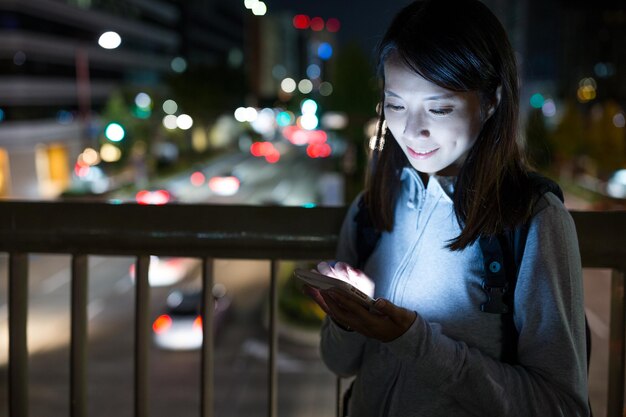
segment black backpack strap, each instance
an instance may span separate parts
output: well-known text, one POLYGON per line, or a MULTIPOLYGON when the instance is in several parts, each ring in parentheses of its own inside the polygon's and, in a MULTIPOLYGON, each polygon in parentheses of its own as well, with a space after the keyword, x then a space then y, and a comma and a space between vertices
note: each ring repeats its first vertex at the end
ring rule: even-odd
POLYGON ((518 333, 513 321, 514 301, 513 295, 515 290, 516 276, 508 272, 515 270, 511 257, 507 239, 502 235, 479 238, 479 244, 483 253, 484 271, 484 279, 482 283, 482 287, 487 296, 486 302, 482 303, 480 307, 483 312, 501 315, 502 338, 501 361, 508 363, 515 363, 517 359, 517 351, 518 333))
MULTIPOLYGON (((488 300, 480 306, 482 312, 500 314, 502 319, 502 330, 503 334, 501 360, 508 363, 515 363, 517 359, 517 351, 518 333, 513 320, 514 306, 514 295, 518 274, 527 240, 529 224, 525 223, 512 230, 507 230, 499 235, 479 238, 479 242, 483 256, 484 264, 484 279, 482 285, 488 300)), ((558 184, 546 177, 534 172, 529 172, 529 178, 533 194, 533 204, 547 192, 551 192, 563 201, 563 194, 558 184)))
POLYGON ((380 238, 381 234, 374 226, 369 213, 369 209, 365 202, 363 194, 358 201, 358 209, 356 214, 353 219, 356 223, 356 232, 357 268, 363 269, 365 263, 375 248, 380 238))
POLYGON ((554 194, 564 203, 564 196, 562 190, 558 184, 552 180, 536 172, 529 172, 528 175, 532 188, 535 201, 546 193, 550 192, 554 194))

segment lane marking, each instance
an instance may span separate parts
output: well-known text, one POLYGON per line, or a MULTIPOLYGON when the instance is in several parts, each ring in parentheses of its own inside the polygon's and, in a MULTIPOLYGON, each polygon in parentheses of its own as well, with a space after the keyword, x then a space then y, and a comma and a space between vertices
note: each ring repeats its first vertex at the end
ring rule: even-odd
MULTIPOLYGON (((61 270, 53 275, 49 277, 44 279, 41 284, 41 289, 43 294, 49 294, 59 289, 70 282, 70 273, 71 275, 70 266, 61 270)), ((105 262, 107 258, 101 257, 94 257, 95 260, 90 259, 88 263, 88 275, 93 267, 94 268, 105 262)))
POLYGON ((101 298, 99 298, 92 301, 88 304, 88 319, 91 320, 104 310, 105 305, 101 298))

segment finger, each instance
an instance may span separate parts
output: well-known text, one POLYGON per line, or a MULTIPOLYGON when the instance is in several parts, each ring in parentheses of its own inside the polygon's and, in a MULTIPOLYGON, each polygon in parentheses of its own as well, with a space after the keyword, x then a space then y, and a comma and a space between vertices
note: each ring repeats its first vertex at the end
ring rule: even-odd
POLYGON ((319 262, 317 266, 317 271, 322 274, 336 278, 339 278, 333 266, 333 262, 319 262))
POLYGON ((322 290, 320 293, 324 300, 329 310, 328 315, 334 320, 342 326, 348 328, 352 328, 351 324, 353 320, 351 320, 349 313, 344 309, 342 305, 327 292, 322 290))
POLYGON ((388 317, 393 323, 402 327, 407 327, 407 323, 410 326, 413 322, 417 314, 414 312, 398 306, 383 298, 380 298, 375 301, 374 307, 377 311, 388 317))
POLYGON ((330 294, 338 300, 346 309, 356 311, 360 313, 366 312, 370 309, 364 305, 363 301, 353 294, 341 288, 332 288, 328 290, 330 294))
POLYGON ((389 317, 396 324, 399 320, 398 316, 399 314, 397 306, 385 299, 380 298, 375 301, 374 307, 378 312, 389 317))
POLYGON ((329 309, 325 301, 318 290, 308 285, 304 285, 303 288, 303 292, 315 301, 326 314, 329 314, 329 309))

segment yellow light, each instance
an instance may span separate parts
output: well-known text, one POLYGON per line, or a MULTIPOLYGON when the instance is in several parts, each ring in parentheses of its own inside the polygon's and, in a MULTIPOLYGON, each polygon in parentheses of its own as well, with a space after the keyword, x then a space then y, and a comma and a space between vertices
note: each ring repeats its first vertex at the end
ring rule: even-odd
POLYGON ((99 156, 97 151, 91 148, 86 148, 81 155, 81 158, 83 162, 90 166, 95 165, 99 162, 99 156))
POLYGON ((577 96, 580 102, 583 103, 590 101, 596 98, 596 90, 593 85, 589 84, 583 84, 578 88, 577 92, 577 96))
POLYGON ((108 143, 101 146, 100 155, 103 161, 108 162, 114 162, 118 161, 121 157, 121 150, 112 144, 108 143))

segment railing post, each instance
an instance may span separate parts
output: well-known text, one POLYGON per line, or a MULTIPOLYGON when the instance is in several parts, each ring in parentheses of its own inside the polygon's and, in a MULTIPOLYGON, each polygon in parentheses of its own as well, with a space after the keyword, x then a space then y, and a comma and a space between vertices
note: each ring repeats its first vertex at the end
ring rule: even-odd
POLYGON ((609 375, 607 408, 608 412, 607 417, 622 417, 624 409, 624 400, 625 332, 626 317, 625 298, 624 271, 613 269, 611 275, 611 304, 608 369, 609 375))
POLYGON ((150 294, 149 281, 149 272, 150 256, 139 256, 136 261, 135 276, 135 350, 134 354, 135 366, 134 372, 135 384, 134 390, 135 396, 135 417, 148 417, 148 359, 150 331, 149 310, 149 298, 150 294))
POLYGON ((201 310, 203 339, 201 357, 201 417, 209 417, 213 415, 214 393, 213 377, 214 357, 214 321, 213 323, 215 301, 213 293, 214 271, 214 262, 213 258, 204 258, 202 265, 202 312, 201 310))
POLYGON ((270 287, 269 302, 269 350, 268 373, 269 380, 268 385, 269 389, 268 394, 268 417, 277 417, 277 394, 278 378, 276 362, 278 347, 277 322, 277 307, 278 303, 277 290, 277 285, 279 265, 279 260, 271 259, 270 287))
POLYGON ((28 255, 24 253, 11 253, 9 257, 8 309, 9 317, 9 344, 8 398, 9 417, 15 417, 28 416, 28 360, 27 337, 28 289, 28 255))
POLYGON ((87 392, 86 368, 87 364, 86 354, 87 338, 87 327, 88 259, 87 255, 73 255, 72 260, 71 301, 71 322, 70 371, 70 415, 73 417, 81 417, 86 416, 87 392))
POLYGON ((342 386, 341 377, 337 377, 336 380, 336 417, 342 417, 343 406, 342 390, 342 386))

